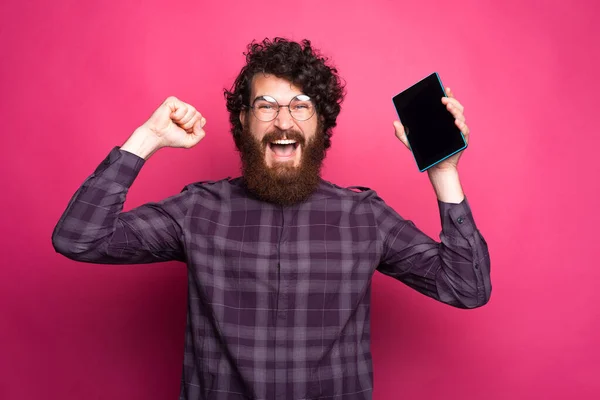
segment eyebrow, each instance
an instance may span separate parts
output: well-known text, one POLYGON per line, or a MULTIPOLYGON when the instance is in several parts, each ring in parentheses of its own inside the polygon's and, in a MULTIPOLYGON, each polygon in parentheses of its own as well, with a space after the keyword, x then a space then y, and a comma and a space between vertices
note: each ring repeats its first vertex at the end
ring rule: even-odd
MULTIPOLYGON (((272 96, 267 94, 263 94, 265 95, 259 95, 255 97, 252 101, 253 102, 260 98, 263 98, 268 97, 274 100, 279 104, 280 104, 279 101, 272 96)), ((290 101, 297 97, 304 96, 307 98, 305 99, 298 99, 301 100, 307 100, 311 99, 310 97, 303 93, 299 93, 292 97, 292 98, 290 101)))
MULTIPOLYGON (((253 102, 260 98, 264 98, 268 97, 276 101, 277 103, 277 101, 273 96, 265 94, 266 95, 260 95, 255 97, 252 101, 253 102)), ((267 100, 266 98, 265 100, 267 100)))

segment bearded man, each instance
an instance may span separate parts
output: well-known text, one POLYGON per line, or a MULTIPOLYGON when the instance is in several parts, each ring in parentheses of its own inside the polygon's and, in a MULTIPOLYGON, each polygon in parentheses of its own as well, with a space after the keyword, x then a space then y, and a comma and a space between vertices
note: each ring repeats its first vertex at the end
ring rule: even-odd
MULTIPOLYGON (((187 264, 189 290, 185 346, 180 399, 372 399, 373 377, 370 347, 370 300, 372 275, 377 270, 438 301, 458 308, 475 308, 486 304, 491 294, 490 259, 486 243, 477 227, 459 180, 457 166, 460 152, 427 170, 437 197, 442 227, 439 243, 393 210, 370 188, 343 188, 321 178, 321 169, 345 92, 335 68, 306 40, 300 43, 278 38, 249 44, 245 64, 230 90, 225 91, 234 142, 241 156, 242 174, 238 178, 188 184, 181 193, 159 202, 146 204, 127 212, 121 211, 129 188, 150 155, 164 147, 192 148, 204 138, 206 120, 193 106, 171 96, 119 147, 115 147, 75 194, 54 230, 52 239, 56 251, 76 261, 111 264, 149 263, 176 260, 187 264)), ((468 140, 463 107, 450 92, 442 101, 468 140)), ((394 120, 396 137, 408 147, 402 124, 394 120)))

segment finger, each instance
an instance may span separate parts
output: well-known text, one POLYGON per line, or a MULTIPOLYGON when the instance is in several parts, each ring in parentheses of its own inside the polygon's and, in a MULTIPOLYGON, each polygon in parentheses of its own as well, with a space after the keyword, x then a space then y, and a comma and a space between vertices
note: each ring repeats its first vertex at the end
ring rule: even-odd
POLYGON ((193 116, 189 121, 182 125, 181 126, 182 128, 190 133, 192 133, 194 126, 199 121, 203 118, 201 114, 197 111, 196 111, 193 116))
POLYGON ((171 96, 165 101, 165 105, 166 105, 170 111, 170 117, 174 122, 179 123, 181 122, 182 118, 184 118, 188 112, 192 107, 186 103, 180 100, 173 96, 171 96))
POLYGON ((442 103, 446 105, 447 107, 451 105, 457 108, 462 112, 464 112, 464 106, 456 99, 455 98, 443 97, 442 99, 442 103))
POLYGON ((406 133, 404 127, 400 122, 401 121, 394 121, 393 123, 396 137, 408 148, 410 149, 410 145, 408 141, 406 133))
MULTIPOLYGON (((179 123, 179 126, 190 134, 193 128, 193 127, 196 123, 201 117, 199 113, 195 113, 186 123, 179 123)), ((187 115, 184 119, 188 119, 187 115)))
POLYGON ((188 109, 187 105, 183 104, 176 106, 174 111, 172 111, 171 116, 170 116, 173 121, 174 122, 178 124, 179 124, 181 120, 186 114, 188 110, 188 109))
POLYGON ((205 136, 205 132, 203 129, 206 123, 206 119, 202 116, 193 126, 193 128, 192 133, 200 139, 197 140, 201 140, 205 136))
MULTIPOLYGON (((174 96, 169 96, 165 101, 163 104, 169 109, 171 116, 179 110, 184 106, 187 105, 174 96)), ((184 113, 180 115, 184 115, 186 113, 184 113)))
POLYGON ((186 136, 185 134, 185 139, 182 147, 187 148, 191 148, 198 144, 205 136, 205 131, 201 128, 199 127, 201 123, 197 122, 194 126, 192 132, 189 132, 186 136))
POLYGON ((470 130, 466 123, 463 121, 457 119, 456 121, 455 119, 455 123, 457 126, 461 131, 465 137, 467 140, 470 133, 470 130))
POLYGON ((190 106, 189 106, 187 111, 185 115, 178 121, 176 121, 182 128, 186 129, 191 128, 198 118, 196 117, 201 114, 197 112, 194 107, 190 106))
POLYGON ((466 119, 464 115, 461 111, 454 107, 453 107, 448 108, 448 109, 454 118, 463 122, 466 122, 466 119))
POLYGON ((454 118, 462 121, 465 122, 465 117, 463 113, 463 109, 460 108, 453 103, 448 103, 446 106, 447 110, 451 113, 454 118))
POLYGON ((449 98, 453 98, 455 97, 453 92, 452 91, 449 87, 446 87, 446 93, 449 98))

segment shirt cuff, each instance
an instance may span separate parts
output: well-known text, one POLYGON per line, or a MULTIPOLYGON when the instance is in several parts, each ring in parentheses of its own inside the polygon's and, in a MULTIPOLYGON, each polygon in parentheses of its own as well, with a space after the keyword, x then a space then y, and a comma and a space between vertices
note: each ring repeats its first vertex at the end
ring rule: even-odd
POLYGON ((449 229, 458 230, 463 237, 467 238, 472 236, 477 228, 474 220, 470 206, 466 197, 465 197, 462 202, 457 204, 453 203, 448 203, 438 200, 438 204, 440 212, 442 226, 442 230, 445 230, 449 229))
POLYGON ((96 169, 94 173, 94 177, 100 177, 117 183, 128 188, 130 187, 136 178, 144 164, 145 160, 142 158, 129 152, 122 150, 117 146, 115 146, 108 155, 96 169))

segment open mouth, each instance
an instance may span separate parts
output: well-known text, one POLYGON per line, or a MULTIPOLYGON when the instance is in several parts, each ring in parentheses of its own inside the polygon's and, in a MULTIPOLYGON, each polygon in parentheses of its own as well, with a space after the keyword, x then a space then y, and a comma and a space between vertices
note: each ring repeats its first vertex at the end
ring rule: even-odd
POLYGON ((274 153, 277 158, 287 159, 293 157, 299 144, 294 140, 288 139, 279 140, 273 141, 268 144, 270 149, 274 153))

